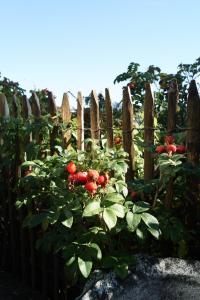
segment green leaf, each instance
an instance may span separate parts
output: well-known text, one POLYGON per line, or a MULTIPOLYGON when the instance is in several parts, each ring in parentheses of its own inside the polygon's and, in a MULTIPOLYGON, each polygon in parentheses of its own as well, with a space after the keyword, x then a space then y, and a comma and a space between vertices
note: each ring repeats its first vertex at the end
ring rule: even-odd
POLYGON ((139 214, 133 214, 133 213, 129 211, 126 216, 126 220, 130 231, 135 231, 139 224, 141 220, 141 215, 139 214))
POLYGON ((48 214, 47 212, 43 212, 41 213, 36 215, 28 216, 25 218, 23 225, 24 227, 28 226, 27 227, 31 228, 35 227, 40 224, 47 218, 48 214))
POLYGON ((66 266, 68 266, 68 267, 72 264, 73 264, 76 259, 76 258, 77 257, 73 256, 66 262, 66 266))
POLYGON ((147 230, 157 239, 159 239, 160 234, 160 230, 158 229, 148 228, 147 230))
POLYGON ((95 257, 100 260, 102 259, 102 253, 100 247, 95 243, 92 243, 88 244, 88 247, 91 248, 93 253, 95 253, 95 257))
POLYGON ((65 226, 69 228, 71 228, 73 223, 73 216, 71 212, 69 211, 65 211, 65 215, 66 219, 64 221, 60 222, 65 226))
POLYGON ((98 214, 102 211, 102 208, 100 206, 100 202, 98 201, 92 201, 94 202, 90 202, 85 208, 83 212, 83 217, 88 217, 98 214))
POLYGON ((124 202, 124 198, 121 194, 115 193, 110 193, 108 194, 101 200, 106 201, 118 203, 122 203, 124 202))
POLYGON ((122 279, 125 279, 127 277, 128 273, 128 265, 125 263, 120 263, 122 264, 118 264, 114 269, 115 272, 117 276, 118 276, 122 279))
POLYGON ((117 217, 115 213, 113 212, 114 211, 108 208, 105 208, 103 211, 103 218, 105 222, 109 229, 111 229, 116 226, 117 221, 117 217))
POLYGON ((88 277, 91 271, 93 263, 91 262, 93 261, 86 261, 79 257, 78 258, 78 263, 79 269, 83 276, 86 278, 88 277))
POLYGON ((109 209, 113 210, 114 212, 117 216, 117 217, 122 218, 124 218, 125 214, 125 209, 123 205, 119 204, 116 203, 116 204, 109 206, 109 209))
POLYGON ((159 224, 157 219, 152 215, 148 213, 142 213, 141 215, 142 219, 144 222, 149 228, 158 229, 159 224))
POLYGON ((148 211, 150 208, 150 204, 146 202, 141 201, 137 202, 135 205, 134 203, 133 210, 132 208, 133 213, 141 213, 145 211, 148 211))
POLYGON ((143 232, 138 228, 137 227, 136 233, 137 237, 142 240, 144 240, 145 237, 143 232))

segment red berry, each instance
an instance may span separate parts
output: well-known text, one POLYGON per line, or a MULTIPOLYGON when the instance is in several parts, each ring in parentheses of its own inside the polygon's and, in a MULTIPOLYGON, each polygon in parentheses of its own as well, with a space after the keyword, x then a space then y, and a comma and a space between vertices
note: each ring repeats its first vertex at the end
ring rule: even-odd
POLYGON ((105 179, 104 175, 100 175, 98 179, 98 184, 100 185, 104 185, 105 183, 105 179))
POLYGON ((114 140, 115 145, 117 145, 121 144, 122 140, 121 142, 121 137, 115 137, 114 140))
POLYGON ((87 182, 85 185, 85 189, 91 193, 91 194, 95 194, 97 190, 97 184, 94 182, 87 182))
POLYGON ((99 172, 96 170, 89 170, 87 176, 88 181, 97 181, 99 177, 99 172))
POLYGON ((166 146, 166 151, 169 152, 175 153, 176 151, 176 146, 172 144, 170 144, 166 146))
POLYGON ((187 152, 186 151, 186 147, 183 145, 180 145, 176 146, 176 152, 180 154, 187 152))
POLYGON ((173 136, 166 136, 165 138, 165 142, 167 145, 172 144, 173 144, 174 140, 175 140, 173 136))
POLYGON ((77 178, 76 179, 76 174, 70 174, 68 177, 68 181, 72 183, 73 182, 74 183, 75 182, 77 178))
POLYGON ((76 175, 76 180, 80 183, 85 184, 87 181, 87 172, 77 172, 76 175))
POLYGON ((133 200, 135 200, 137 197, 137 192, 136 191, 132 191, 130 195, 133 200))
POLYGON ((76 171, 76 166, 74 162, 70 162, 66 167, 66 169, 70 174, 74 174, 76 171))
POLYGON ((157 146, 155 151, 159 154, 166 152, 165 151, 165 147, 161 145, 159 146, 157 146))

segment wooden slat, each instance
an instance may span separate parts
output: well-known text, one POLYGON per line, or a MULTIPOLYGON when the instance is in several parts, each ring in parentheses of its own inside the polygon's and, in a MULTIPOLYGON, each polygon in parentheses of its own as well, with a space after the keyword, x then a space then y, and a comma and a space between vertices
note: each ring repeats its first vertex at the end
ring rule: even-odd
POLYGON ((31 104, 32 114, 33 114, 35 118, 40 118, 41 116, 41 111, 39 99, 36 93, 34 92, 33 91, 31 98, 31 104))
MULTIPOLYGON (((67 93, 64 93, 63 96, 62 104, 61 109, 61 115, 63 122, 69 125, 70 126, 71 118, 71 114, 69 101, 69 97, 67 93)), ((64 133, 63 137, 63 141, 64 147, 70 148, 69 142, 70 143, 71 136, 71 132, 70 127, 69 127, 67 131, 64 133)))
POLYGON ((25 94, 23 97, 22 95, 22 110, 21 112, 22 116, 24 119, 28 119, 31 115, 32 111, 31 110, 31 106, 29 100, 25 94))
POLYGON ((0 117, 7 118, 10 116, 9 109, 9 108, 5 94, 1 93, 0 94, 0 117))
MULTIPOLYGON (((200 123, 199 119, 200 113, 200 100, 195 80, 192 80, 190 85, 189 90, 187 101, 187 126, 188 128, 186 136, 187 150, 188 154, 187 156, 188 162, 191 167, 191 172, 194 167, 197 167, 199 163, 200 143, 200 123)), ((186 209, 185 208, 186 214, 185 219, 191 229, 194 229, 198 221, 198 214, 197 210, 199 198, 199 190, 198 188, 199 180, 198 176, 192 173, 187 177, 187 198, 185 203, 186 209)))
POLYGON ((55 98, 52 92, 48 92, 48 106, 49 112, 51 116, 51 117, 55 117, 57 113, 56 103, 55 102, 55 98))
POLYGON ((107 140, 107 144, 109 148, 113 148, 113 118, 112 103, 111 101, 110 92, 108 88, 106 88, 105 91, 105 106, 106 118, 106 122, 107 140))
POLYGON ((95 140, 99 141, 100 137, 100 133, 99 118, 99 107, 98 98, 96 93, 93 89, 91 93, 90 108, 90 112, 91 130, 91 138, 95 140))
POLYGON ((134 139, 133 125, 134 117, 133 106, 129 87, 124 87, 123 92, 123 98, 122 115, 122 119, 123 139, 123 145, 124 149, 129 155, 129 168, 127 174, 127 180, 130 180, 134 178, 135 164, 134 150, 134 146, 133 137, 134 139))
POLYGON ((176 81, 175 81, 171 83, 170 86, 168 93, 168 121, 167 128, 168 134, 172 134, 175 131, 176 127, 176 113, 177 103, 179 95, 178 86, 176 81))
POLYGON ((77 97, 77 124, 78 128, 77 135, 77 149, 82 150, 84 150, 84 142, 83 144, 84 138, 84 112, 83 97, 81 92, 79 90, 77 97))
MULTIPOLYGON (((172 81, 168 92, 168 117, 167 130, 170 135, 176 130, 176 112, 178 97, 179 97, 178 90, 178 86, 176 81, 172 81)), ((170 178, 167 188, 166 192, 165 203, 165 207, 169 209, 171 207, 174 191, 174 186, 173 188, 174 183, 174 179, 172 178, 170 178)))
POLYGON ((197 89, 195 80, 192 80, 189 88, 189 92, 187 102, 187 126, 189 129, 186 136, 188 155, 188 161, 194 166, 198 165, 199 159, 199 131, 200 123, 199 119, 200 113, 199 115, 200 105, 200 101, 197 89))
MULTIPOLYGON (((144 110, 144 142, 146 147, 151 147, 154 143, 154 129, 153 131, 154 123, 154 115, 153 98, 151 90, 151 86, 148 82, 145 87, 145 91, 144 110)), ((152 155, 152 154, 148 149, 144 149, 144 180, 149 180, 153 178, 154 168, 154 161, 152 155)))
POLYGON ((12 99, 12 103, 11 116, 15 118, 19 117, 18 116, 18 107, 17 103, 18 99, 17 101, 17 96, 15 95, 13 95, 12 99))

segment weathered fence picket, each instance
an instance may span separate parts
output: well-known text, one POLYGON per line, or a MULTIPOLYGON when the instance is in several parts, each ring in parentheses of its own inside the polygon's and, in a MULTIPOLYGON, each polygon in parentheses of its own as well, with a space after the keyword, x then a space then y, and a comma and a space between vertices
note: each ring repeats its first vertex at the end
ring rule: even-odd
POLYGON ((151 90, 150 84, 147 83, 145 87, 145 91, 144 110, 144 143, 146 148, 144 150, 144 180, 148 180, 153 179, 154 173, 154 162, 153 158, 152 153, 148 148, 148 147, 152 147, 154 144, 154 115, 153 98, 151 90))
POLYGON ((134 133, 133 128, 134 130, 133 123, 134 117, 132 99, 131 101, 131 96, 129 87, 125 87, 123 90, 123 96, 122 117, 122 122, 123 142, 123 146, 124 150, 128 153, 129 157, 129 168, 127 174, 127 179, 130 180, 134 178, 135 165, 134 148, 134 143, 133 141, 134 137, 134 133))
POLYGON ((77 133, 77 149, 80 150, 84 150, 84 110, 83 97, 81 92, 79 90, 77 97, 77 128, 78 126, 77 133))
POLYGON ((91 93, 90 106, 90 112, 91 130, 91 138, 95 140, 99 141, 100 137, 100 133, 99 118, 99 107, 98 98, 96 93, 93 89, 91 93))
POLYGON ((107 140, 107 144, 109 148, 113 148, 113 119, 112 104, 111 100, 110 93, 109 89, 106 88, 105 91, 105 106, 106 118, 106 122, 107 140))

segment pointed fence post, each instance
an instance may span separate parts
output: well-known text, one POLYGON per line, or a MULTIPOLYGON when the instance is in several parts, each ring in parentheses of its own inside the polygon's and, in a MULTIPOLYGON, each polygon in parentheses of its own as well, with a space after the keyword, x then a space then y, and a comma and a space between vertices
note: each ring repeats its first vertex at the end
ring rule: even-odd
POLYGON ((1 93, 0 96, 0 117, 5 118, 9 118, 10 115, 9 108, 5 94, 1 93))
POLYGON ((113 119, 112 104, 109 90, 107 87, 105 90, 105 106, 106 118, 106 122, 107 140, 107 144, 109 148, 113 148, 113 119))
POLYGON ((61 116, 64 123, 66 124, 67 128, 66 132, 63 135, 63 143, 65 148, 70 148, 71 132, 70 126, 71 118, 71 114, 69 101, 69 97, 67 93, 64 93, 63 96, 62 104, 61 109, 61 116))
POLYGON ((90 112, 91 130, 91 138, 95 140, 97 140, 97 142, 99 142, 100 136, 99 116, 99 107, 98 98, 96 93, 93 89, 91 93, 90 108, 90 112))
POLYGON ((22 108, 21 114, 24 119, 28 119, 31 115, 32 114, 31 107, 29 100, 27 97, 28 96, 23 96, 22 99, 22 104, 21 102, 22 108))
MULTIPOLYGON (((36 265, 36 260, 35 241, 35 231, 32 229, 29 230, 30 248, 30 254, 31 274, 31 287, 34 289, 36 289, 36 284, 37 278, 36 274, 37 270, 36 265)), ((31 105, 32 113, 34 117, 35 120, 34 121, 35 126, 40 125, 41 111, 41 109, 39 99, 36 93, 34 92, 33 92, 30 101, 31 99, 31 105)), ((39 131, 35 129, 34 133, 32 135, 33 138, 39 145, 42 141, 42 137, 39 131)))
MULTIPOLYGON (((22 281, 26 283, 29 281, 29 273, 28 273, 30 257, 30 241, 29 243, 30 235, 31 235, 29 230, 28 232, 28 229, 23 228, 23 223, 24 219, 27 214, 27 211, 25 207, 21 207, 19 211, 20 223, 20 239, 21 251, 20 255, 21 259, 21 265, 22 281)), ((23 95, 21 101, 21 115, 24 120, 28 122, 29 117, 30 119, 31 113, 31 108, 30 103, 26 95, 23 95)), ((22 146, 22 151, 21 155, 22 163, 25 159, 25 146, 31 142, 32 140, 32 132, 31 134, 27 134, 24 139, 22 146)))
POLYGON ((34 92, 33 91, 31 98, 31 108, 33 116, 37 119, 41 117, 41 111, 40 102, 38 97, 36 93, 34 92))
MULTIPOLYGON (((177 104, 179 96, 178 86, 177 81, 173 81, 170 83, 170 87, 168 93, 168 114, 167 131, 169 135, 172 135, 173 133, 176 129, 176 112, 177 104)), ((169 209, 171 207, 171 203, 173 198, 174 190, 173 186, 174 184, 174 178, 170 178, 167 188, 166 193, 165 202, 164 200, 165 207, 169 209)))
POLYGON ((170 87, 168 93, 168 119, 167 128, 168 134, 172 134, 176 129, 176 114, 177 104, 179 96, 178 85, 176 81, 172 81, 174 82, 171 82, 170 87))
MULTIPOLYGON (((145 91, 144 110, 144 142, 146 147, 151 147, 154 143, 154 115, 153 98, 151 90, 151 86, 148 82, 145 87, 145 91)), ((148 148, 144 149, 144 180, 150 180, 153 178, 154 168, 154 162, 153 157, 151 152, 150 152, 148 148)))
POLYGON ((77 97, 77 124, 78 128, 77 133, 77 149, 80 150, 84 150, 84 112, 83 97, 81 92, 79 90, 77 97))
POLYGON ((50 132, 50 148, 51 154, 52 156, 55 152, 55 140, 58 135, 59 127, 57 123, 57 108, 55 102, 55 98, 52 92, 48 92, 48 110, 51 116, 51 119, 53 123, 53 127, 51 131, 50 132))
MULTIPOLYGON (((188 129, 187 131, 186 138, 187 150, 188 154, 187 156, 188 162, 192 169, 198 166, 199 162, 200 146, 200 124, 199 120, 200 112, 200 100, 195 80, 192 80, 190 84, 188 96, 187 101, 187 125, 188 129)), ((198 175, 192 174, 187 177, 187 186, 188 186, 186 207, 187 215, 186 214, 187 223, 194 229, 198 221, 197 218, 197 207, 199 195, 199 191, 198 186, 199 180, 198 175)))
POLYGON ((133 128, 134 117, 133 106, 129 87, 124 87, 123 90, 123 95, 122 116, 122 122, 123 140, 123 144, 124 150, 128 153, 129 157, 129 166, 127 174, 127 180, 132 180, 134 177, 135 167, 134 146, 133 137, 134 139, 134 131, 133 133, 134 127, 133 128))

